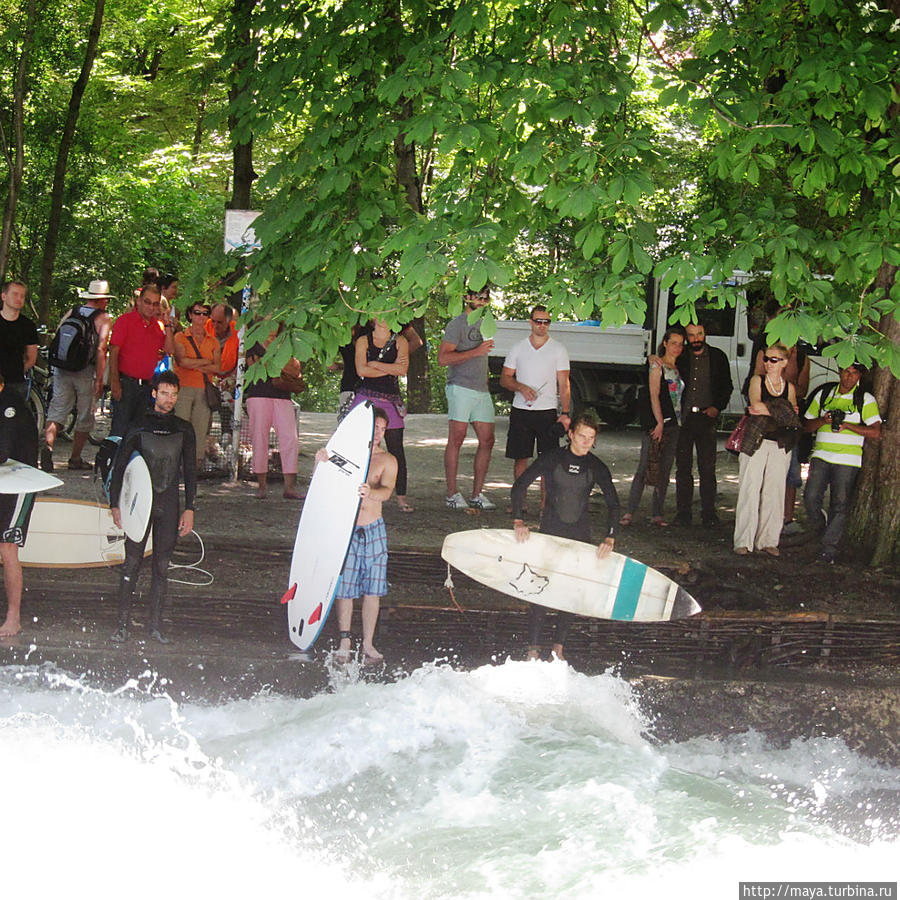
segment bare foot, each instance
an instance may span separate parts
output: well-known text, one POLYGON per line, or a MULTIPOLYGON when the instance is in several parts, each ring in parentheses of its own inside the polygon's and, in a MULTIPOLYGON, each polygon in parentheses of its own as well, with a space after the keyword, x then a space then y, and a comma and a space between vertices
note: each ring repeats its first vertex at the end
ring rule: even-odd
POLYGON ((374 648, 374 645, 367 648, 364 647, 364 656, 363 663, 369 665, 375 665, 384 662, 384 656, 374 648))
POLYGON ((291 500, 299 500, 303 499, 303 495, 295 491, 287 491, 287 490, 283 492, 283 498, 291 500))
POLYGON ((21 630, 20 620, 18 618, 14 619, 7 618, 1 627, 0 625, 0 637, 11 637, 17 635, 21 630))
POLYGON ((563 645, 558 643, 553 645, 551 652, 551 655, 561 661, 565 661, 566 658, 564 652, 563 645))
POLYGON ((255 494, 256 499, 262 500, 267 498, 267 492, 265 488, 258 488, 255 494))
POLYGON ((349 663, 352 657, 352 650, 351 639, 348 637, 343 637, 340 641, 338 649, 335 651, 334 658, 335 662, 342 665, 349 663))

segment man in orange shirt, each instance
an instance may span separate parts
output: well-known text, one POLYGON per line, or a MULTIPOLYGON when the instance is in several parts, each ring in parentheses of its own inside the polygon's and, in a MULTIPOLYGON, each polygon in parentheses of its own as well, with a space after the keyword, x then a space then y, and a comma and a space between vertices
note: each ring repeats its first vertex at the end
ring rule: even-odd
POLYGON ((235 377, 238 360, 239 346, 239 338, 234 321, 234 309, 225 302, 213 306, 206 328, 207 333, 218 341, 221 354, 219 368, 213 373, 214 381, 219 389, 222 401, 219 411, 223 437, 230 432, 232 425, 236 381, 235 377))

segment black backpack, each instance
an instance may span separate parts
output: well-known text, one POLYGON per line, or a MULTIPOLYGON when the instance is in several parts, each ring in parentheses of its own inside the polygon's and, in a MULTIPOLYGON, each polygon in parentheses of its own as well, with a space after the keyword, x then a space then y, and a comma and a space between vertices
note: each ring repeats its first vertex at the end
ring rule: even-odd
POLYGON ((48 358, 50 365, 65 371, 81 371, 96 359, 98 336, 94 321, 95 317, 103 310, 93 309, 89 315, 83 315, 80 307, 74 307, 59 327, 50 344, 48 358))

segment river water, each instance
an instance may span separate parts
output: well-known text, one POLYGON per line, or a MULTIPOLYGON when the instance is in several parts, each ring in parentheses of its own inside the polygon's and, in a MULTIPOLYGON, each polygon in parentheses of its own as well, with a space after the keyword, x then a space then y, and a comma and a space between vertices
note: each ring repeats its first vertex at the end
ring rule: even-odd
POLYGON ((304 700, 269 694, 213 706, 176 702, 148 671, 114 691, 103 691, 49 667, 0 668, 0 755, 3 783, 0 826, 4 894, 16 886, 40 896, 86 884, 96 897, 260 897, 265 890, 293 896, 416 898, 736 896, 739 881, 896 881, 900 862, 900 770, 873 764, 835 739, 806 740, 776 749, 753 733, 660 746, 647 736, 648 725, 628 684, 613 675, 587 677, 560 663, 509 662, 465 672, 433 664, 386 684, 335 675, 331 691, 304 700))

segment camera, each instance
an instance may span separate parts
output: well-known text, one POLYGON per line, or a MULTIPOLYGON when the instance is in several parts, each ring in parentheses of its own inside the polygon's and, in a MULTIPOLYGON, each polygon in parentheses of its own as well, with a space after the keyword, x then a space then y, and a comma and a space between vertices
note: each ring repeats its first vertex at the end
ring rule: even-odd
POLYGON ((839 432, 845 420, 846 415, 846 411, 842 410, 833 410, 831 413, 831 432, 839 432))

